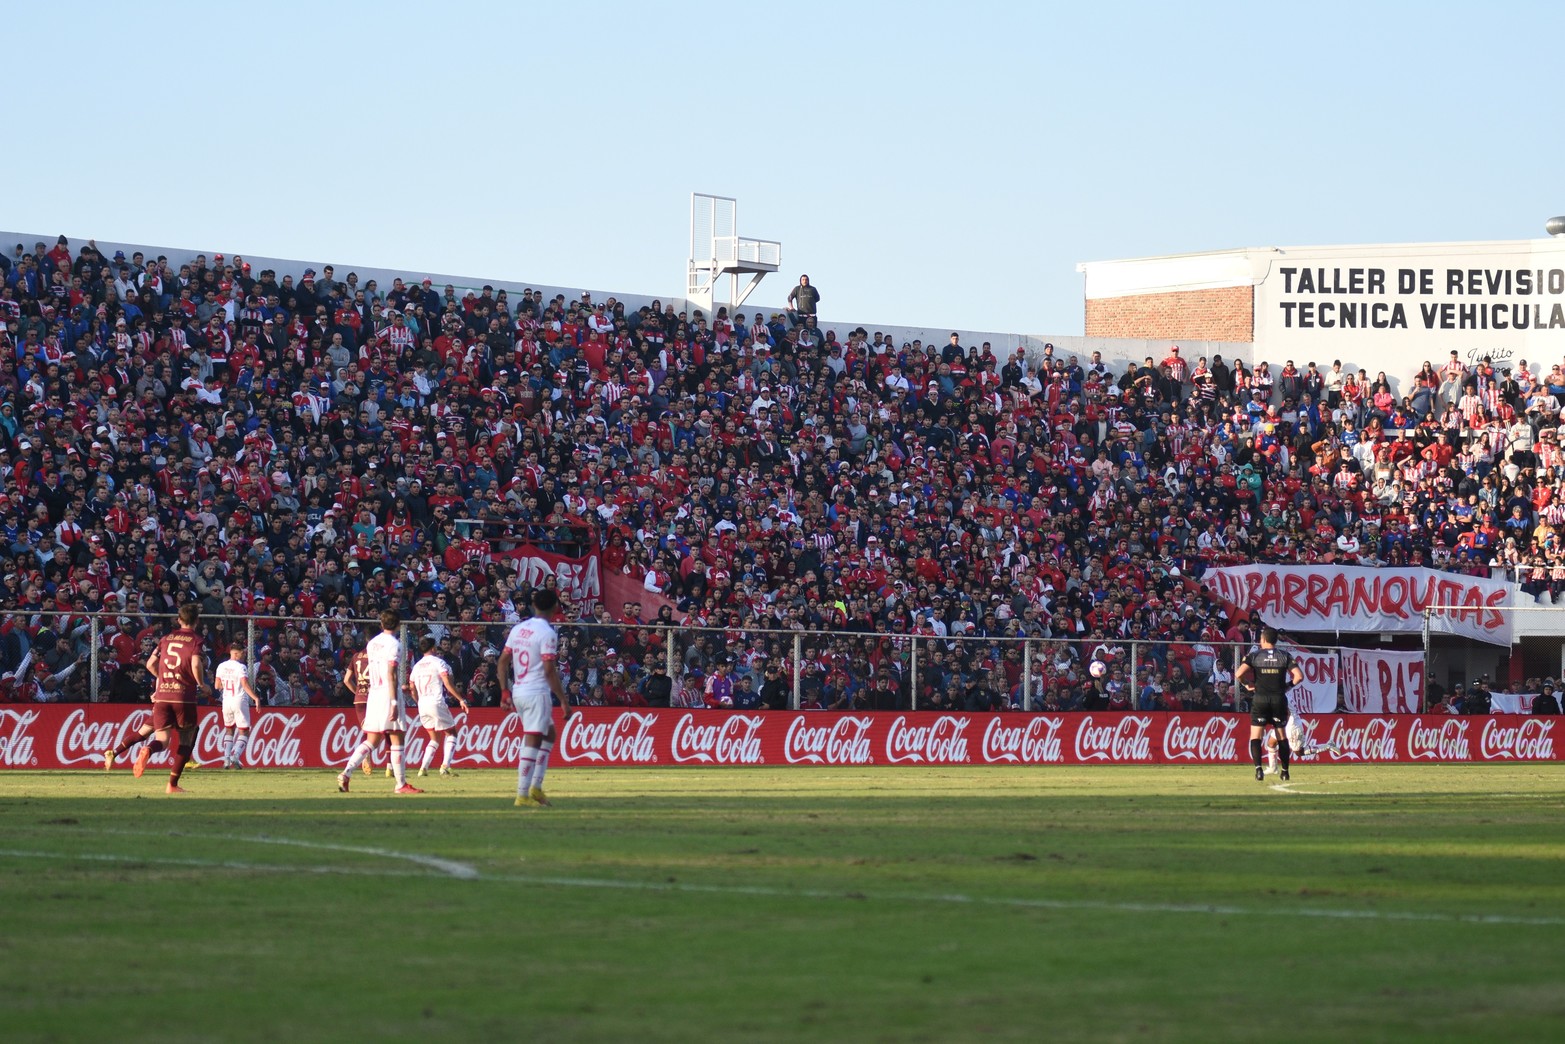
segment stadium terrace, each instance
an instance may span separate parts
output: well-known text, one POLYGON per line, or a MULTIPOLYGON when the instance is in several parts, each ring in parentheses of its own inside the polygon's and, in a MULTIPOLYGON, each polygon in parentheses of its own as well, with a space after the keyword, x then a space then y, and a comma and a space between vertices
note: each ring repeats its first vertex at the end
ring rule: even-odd
MULTIPOLYGON (((1190 342, 1143 330, 1156 354, 1100 328, 1072 346, 950 333, 931 338, 773 309, 697 310, 685 302, 354 271, 322 262, 270 263, 221 252, 98 249, 92 241, 25 239, 0 251, 0 484, 2 700, 136 699, 145 650, 184 600, 254 635, 256 685, 270 706, 341 703, 343 651, 383 607, 425 623, 475 706, 495 705, 498 640, 535 585, 561 587, 572 696, 586 707, 644 703, 654 664, 668 665, 675 706, 768 706, 797 680, 801 706, 840 709, 1224 710, 1235 700, 1218 648, 1254 640, 1255 616, 1199 582, 1212 569, 1253 565, 1422 569, 1498 580, 1527 605, 1565 593, 1559 434, 1565 356, 1429 351, 1428 362, 1374 373, 1324 342, 1267 341, 1269 316, 1327 305, 1301 298, 1358 286, 1398 290, 1399 259, 1294 265, 1282 301, 1254 282, 1254 322, 1238 339, 1215 327, 1190 342), (786 661, 803 676, 775 679, 766 665, 786 661), (1237 339, 1228 354, 1201 345, 1237 339), (915 672, 908 650, 927 643, 915 672)), ((1452 639, 1438 646, 1437 697, 1456 680, 1524 690, 1558 674, 1558 650, 1495 648, 1452 639)), ((1089 276, 1089 335, 1108 320, 1089 276)), ((829 308, 852 287, 820 287, 829 308)))

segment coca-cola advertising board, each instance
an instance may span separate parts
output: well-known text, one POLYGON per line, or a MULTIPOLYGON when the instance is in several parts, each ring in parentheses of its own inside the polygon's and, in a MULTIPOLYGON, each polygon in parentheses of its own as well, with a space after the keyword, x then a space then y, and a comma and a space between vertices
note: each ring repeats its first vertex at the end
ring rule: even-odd
MULTIPOLYGON (((662 709, 615 710, 589 707, 561 723, 551 766, 847 766, 1228 764, 1248 762, 1248 719, 1237 715, 1196 713, 1076 713, 1028 714, 763 712, 662 709)), ((1564 718, 1515 715, 1322 715, 1303 718, 1312 744, 1338 751, 1303 757, 1304 763, 1560 761, 1555 734, 1564 718)), ((149 708, 99 704, 0 706, 0 769, 101 769, 102 753, 150 722, 149 708)), ((251 730, 242 761, 247 768, 340 768, 362 737, 350 709, 263 709, 251 730)), ((495 709, 479 709, 459 716, 454 762, 457 768, 514 768, 523 739, 518 716, 495 709)), ((216 708, 203 709, 195 756, 205 764, 221 761, 222 730, 216 708)), ((427 738, 421 729, 408 736, 409 758, 421 759, 427 738)), ((151 764, 164 765, 167 753, 159 753, 151 764)))

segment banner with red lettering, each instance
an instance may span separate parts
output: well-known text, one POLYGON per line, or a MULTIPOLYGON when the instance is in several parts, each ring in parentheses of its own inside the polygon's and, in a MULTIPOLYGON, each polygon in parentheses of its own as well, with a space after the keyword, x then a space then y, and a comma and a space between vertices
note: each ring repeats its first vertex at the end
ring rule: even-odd
POLYGON ((1294 708, 1299 714, 1330 714, 1337 709, 1340 663, 1337 650, 1314 652, 1286 642, 1283 647, 1294 656, 1304 675, 1304 681, 1290 690, 1289 697, 1294 708))
POLYGON ((1267 624, 1294 631, 1421 633, 1424 609, 1435 607, 1430 618, 1430 630, 1506 646, 1512 645, 1512 614, 1495 610, 1509 605, 1511 584, 1503 581, 1420 568, 1381 569, 1358 566, 1290 566, 1254 565, 1210 569, 1200 579, 1209 593, 1245 611, 1256 613, 1267 624))
MULTIPOLYGON (((589 707, 561 723, 553 766, 821 766, 1239 764, 1248 762, 1248 719, 1240 715, 1196 713, 1074 713, 1034 714, 762 712, 667 709, 616 710, 589 707)), ((1313 715, 1302 718, 1312 745, 1331 745, 1337 752, 1301 756, 1301 762, 1558 761, 1553 732, 1565 718, 1525 716, 1313 715)), ((151 722, 145 705, 0 705, 0 768, 101 769, 103 753, 151 722)), ((248 768, 340 769, 361 738, 351 709, 263 709, 253 726, 242 763, 248 768)), ((487 707, 459 716, 454 760, 457 768, 514 768, 523 737, 516 715, 487 707)), ((221 731, 217 709, 202 710, 195 756, 206 766, 220 765, 221 731)), ((421 730, 408 736, 409 760, 420 760, 428 739, 421 730)), ((151 763, 162 767, 168 755, 160 752, 151 763)))
POLYGON ((1417 713, 1423 706, 1425 663, 1422 652, 1397 652, 1344 648, 1341 652, 1344 706, 1351 713, 1390 714, 1417 713))
POLYGON ((578 605, 594 605, 602 599, 602 588, 597 551, 581 557, 570 557, 547 552, 529 544, 523 544, 509 551, 492 553, 490 557, 495 560, 512 560, 523 581, 532 587, 542 586, 547 577, 554 576, 559 593, 578 605))

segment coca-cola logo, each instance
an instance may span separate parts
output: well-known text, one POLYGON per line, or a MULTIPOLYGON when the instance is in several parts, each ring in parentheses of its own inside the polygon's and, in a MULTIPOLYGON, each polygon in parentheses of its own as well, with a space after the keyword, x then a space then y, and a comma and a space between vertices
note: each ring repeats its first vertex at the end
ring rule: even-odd
POLYGON ((16 710, 8 708, 0 708, 0 767, 13 768, 36 766, 37 762, 33 738, 27 730, 42 717, 41 711, 33 710, 16 710))
POLYGON ((244 764, 253 767, 289 768, 304 766, 300 731, 306 720, 303 712, 287 713, 273 711, 262 715, 253 723, 243 757, 244 764))
POLYGON ((321 734, 319 750, 322 763, 328 766, 334 766, 345 762, 363 739, 363 732, 348 714, 339 712, 331 716, 321 734))
POLYGON ((1168 718, 1163 736, 1163 755, 1168 761, 1189 760, 1200 762, 1228 762, 1237 759, 1237 745, 1232 720, 1219 717, 1209 717, 1199 723, 1186 725, 1181 716, 1176 714, 1168 718))
POLYGON ((943 714, 927 725, 915 725, 900 715, 892 722, 887 734, 885 750, 888 763, 962 764, 970 761, 965 731, 971 719, 943 714))
POLYGON ((588 721, 582 713, 576 712, 566 720, 561 730, 556 751, 562 763, 583 761, 611 764, 652 764, 657 762, 653 732, 657 719, 656 714, 641 712, 627 712, 605 721, 588 721))
POLYGON ((1515 725, 1506 725, 1494 719, 1486 720, 1480 736, 1480 755, 1486 759, 1555 760, 1552 734, 1555 721, 1528 717, 1515 725))
POLYGON ((88 764, 101 763, 103 751, 115 748, 123 739, 138 732, 150 718, 150 710, 135 710, 122 719, 91 720, 86 709, 77 707, 68 713, 56 733, 56 762, 61 767, 88 764))
POLYGON ((1344 760, 1367 761, 1393 761, 1397 759, 1397 744, 1395 732, 1395 719, 1377 717, 1368 719, 1363 725, 1349 725, 1345 719, 1339 718, 1334 720, 1328 743, 1339 750, 1338 757, 1344 760))
POLYGON ((507 713, 498 722, 491 724, 472 724, 468 714, 456 715, 457 728, 453 757, 453 764, 509 766, 518 764, 524 740, 524 733, 521 716, 507 713))
POLYGON ((726 715, 714 720, 707 716, 698 722, 695 715, 686 712, 676 723, 671 738, 672 760, 677 763, 698 762, 702 763, 751 765, 764 763, 760 734, 765 718, 758 716, 736 714, 726 715))
POLYGON ((1075 738, 1075 754, 1078 761, 1146 762, 1151 760, 1150 734, 1151 718, 1137 715, 1119 715, 1110 724, 1098 725, 1090 714, 1081 719, 1075 738))
POLYGON ((1470 760, 1468 732, 1469 721, 1448 717, 1427 724, 1422 717, 1415 717, 1411 722, 1408 735, 1408 755, 1411 760, 1465 761, 1470 760))
POLYGON ((784 759, 791 764, 804 763, 842 765, 872 764, 873 756, 870 734, 873 718, 843 714, 827 725, 815 726, 812 717, 800 715, 794 718, 787 730, 784 743, 784 759))
POLYGON ((1057 716, 1051 717, 1040 716, 1029 719, 1024 726, 1012 724, 1013 718, 994 716, 989 719, 982 737, 981 760, 986 763, 1048 764, 1062 762, 1063 754, 1060 732, 1065 719, 1057 716))

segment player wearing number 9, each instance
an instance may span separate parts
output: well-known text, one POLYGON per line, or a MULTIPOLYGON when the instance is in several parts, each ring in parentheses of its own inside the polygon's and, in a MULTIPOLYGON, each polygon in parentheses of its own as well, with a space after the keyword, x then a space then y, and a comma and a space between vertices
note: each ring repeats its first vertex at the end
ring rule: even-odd
POLYGON ((524 743, 519 756, 516 807, 546 806, 550 803, 542 787, 550 755, 556 739, 550 696, 557 698, 565 716, 569 716, 570 706, 557 664, 558 636, 552 624, 560 606, 555 591, 541 588, 532 597, 534 616, 515 625, 508 636, 497 666, 502 696, 509 699, 522 721, 524 743))

